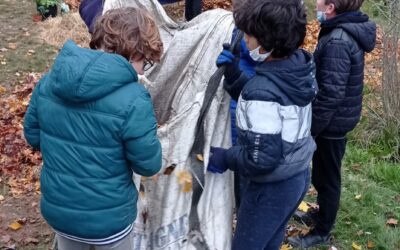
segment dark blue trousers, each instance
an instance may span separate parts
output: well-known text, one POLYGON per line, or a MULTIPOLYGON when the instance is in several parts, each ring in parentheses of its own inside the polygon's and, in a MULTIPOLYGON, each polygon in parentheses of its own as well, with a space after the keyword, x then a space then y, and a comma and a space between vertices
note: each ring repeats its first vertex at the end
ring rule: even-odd
POLYGON ((287 223, 307 192, 310 184, 310 170, 308 169, 287 180, 271 183, 256 183, 250 181, 246 183, 242 192, 241 202, 237 217, 237 226, 233 241, 232 250, 278 250, 283 240, 287 223))

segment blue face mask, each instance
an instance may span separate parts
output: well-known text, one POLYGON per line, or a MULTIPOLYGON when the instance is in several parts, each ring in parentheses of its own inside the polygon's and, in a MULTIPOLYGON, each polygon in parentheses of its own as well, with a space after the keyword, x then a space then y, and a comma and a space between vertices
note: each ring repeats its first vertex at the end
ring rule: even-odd
POLYGON ((326 21, 326 12, 321 11, 317 11, 317 20, 321 23, 325 21, 326 21))

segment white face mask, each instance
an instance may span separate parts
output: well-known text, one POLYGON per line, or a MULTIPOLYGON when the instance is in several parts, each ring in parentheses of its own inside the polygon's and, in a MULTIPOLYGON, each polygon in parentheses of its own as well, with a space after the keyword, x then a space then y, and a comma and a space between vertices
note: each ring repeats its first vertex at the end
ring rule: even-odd
POLYGON ((258 47, 250 51, 249 52, 250 57, 255 61, 262 62, 264 61, 271 55, 272 51, 262 54, 261 55, 260 50, 261 46, 258 47))

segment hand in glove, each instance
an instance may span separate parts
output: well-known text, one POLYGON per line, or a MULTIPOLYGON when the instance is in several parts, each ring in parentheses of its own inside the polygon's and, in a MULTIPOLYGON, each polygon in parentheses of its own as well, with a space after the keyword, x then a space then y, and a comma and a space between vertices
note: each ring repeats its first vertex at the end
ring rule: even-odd
POLYGON ((216 63, 218 67, 225 66, 225 69, 224 74, 225 78, 230 84, 240 77, 241 71, 239 68, 239 62, 240 58, 235 56, 230 50, 231 45, 229 44, 223 44, 223 50, 219 56, 218 57, 216 63))
POLYGON ((226 162, 225 157, 227 149, 220 148, 216 147, 211 147, 210 149, 210 153, 211 155, 209 159, 209 161, 207 169, 209 172, 222 174, 223 173, 228 169, 228 166, 226 162))

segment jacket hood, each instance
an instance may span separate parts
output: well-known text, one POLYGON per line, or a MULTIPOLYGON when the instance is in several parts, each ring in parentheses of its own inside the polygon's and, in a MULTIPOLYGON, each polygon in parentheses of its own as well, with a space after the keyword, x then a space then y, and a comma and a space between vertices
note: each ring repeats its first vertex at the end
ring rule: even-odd
POLYGON ((333 29, 337 28, 341 28, 347 32, 359 45, 363 50, 367 52, 371 52, 375 48, 376 40, 376 25, 374 22, 370 21, 368 15, 358 11, 354 12, 349 12, 338 15, 335 17, 322 23, 321 26, 321 32, 320 36, 324 34, 328 33, 333 29))
POLYGON ((293 101, 293 103, 299 106, 304 106, 310 103, 315 97, 317 90, 317 84, 315 78, 315 65, 311 54, 303 50, 298 50, 287 59, 283 60, 266 62, 259 65, 256 69, 257 73, 267 77, 284 93, 293 101))
POLYGON ((77 103, 93 101, 101 98, 105 96, 128 83, 137 82, 137 74, 128 61, 120 55, 107 53, 101 51, 82 48, 78 46, 72 41, 67 41, 61 50, 55 61, 54 65, 49 75, 53 81, 50 87, 53 93, 60 98, 67 101, 77 103))

